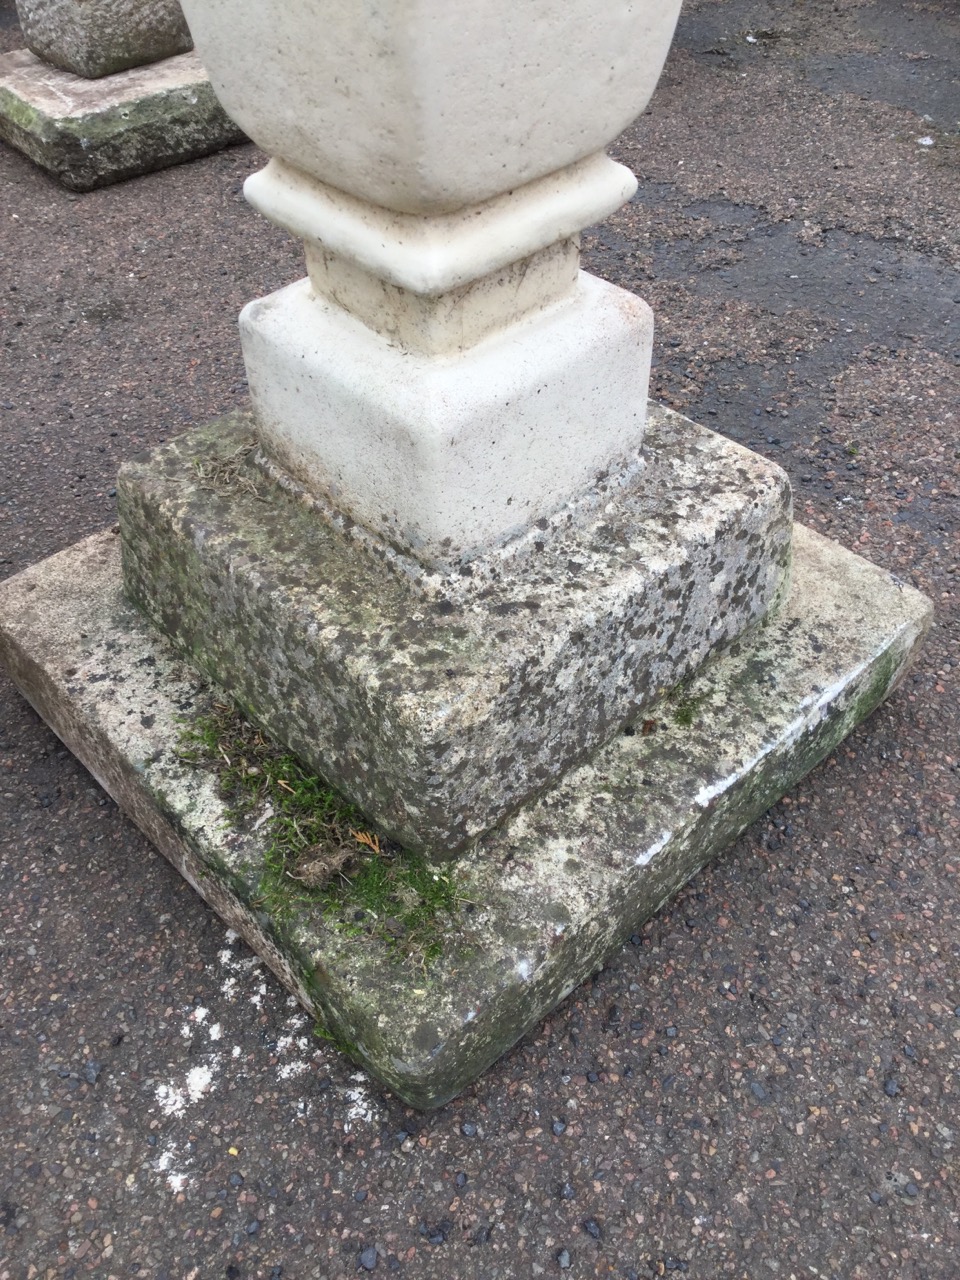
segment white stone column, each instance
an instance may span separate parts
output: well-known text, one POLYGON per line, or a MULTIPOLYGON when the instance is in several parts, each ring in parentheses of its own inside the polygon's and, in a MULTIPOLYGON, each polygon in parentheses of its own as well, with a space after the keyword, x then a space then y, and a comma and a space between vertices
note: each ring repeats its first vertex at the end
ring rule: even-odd
POLYGON ((415 6, 390 0, 371 11, 340 3, 187 0, 186 14, 215 88, 230 114, 274 159, 245 186, 254 207, 304 240, 309 277, 244 309, 242 341, 262 445, 269 456, 307 489, 432 569, 449 570, 504 543, 576 499, 601 475, 640 466, 653 320, 643 300, 579 271, 577 234, 621 205, 636 189, 634 176, 604 155, 603 147, 645 107, 664 64, 680 1, 596 5, 593 0, 484 0, 466 7, 433 0, 415 6))

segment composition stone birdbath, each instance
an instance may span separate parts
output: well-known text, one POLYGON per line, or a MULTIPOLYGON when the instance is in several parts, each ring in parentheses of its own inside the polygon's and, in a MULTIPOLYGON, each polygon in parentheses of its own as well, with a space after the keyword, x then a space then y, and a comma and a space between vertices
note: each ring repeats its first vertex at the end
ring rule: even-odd
POLYGON ((628 200, 637 183, 602 150, 648 103, 666 55, 680 3, 572 0, 382 3, 375 8, 284 0, 186 0, 185 13, 212 83, 230 115, 273 158, 245 187, 252 205, 304 241, 307 277, 246 307, 239 323, 253 406, 125 465, 119 483, 122 590, 116 537, 92 539, 8 583, 0 604, 4 655, 26 695, 214 907, 242 933, 351 1054, 414 1106, 435 1106, 461 1089, 570 991, 685 880, 819 760, 894 687, 930 617, 926 600, 841 548, 793 524, 789 480, 776 465, 646 400, 654 321, 643 300, 579 271, 578 233, 628 200), (258 726, 339 790, 364 813, 371 858, 399 845, 457 888, 446 943, 430 964, 403 968, 375 913, 345 914, 301 895, 284 911, 264 895, 264 814, 244 825, 231 818, 213 778, 182 763, 181 722, 210 704, 206 675, 258 726))

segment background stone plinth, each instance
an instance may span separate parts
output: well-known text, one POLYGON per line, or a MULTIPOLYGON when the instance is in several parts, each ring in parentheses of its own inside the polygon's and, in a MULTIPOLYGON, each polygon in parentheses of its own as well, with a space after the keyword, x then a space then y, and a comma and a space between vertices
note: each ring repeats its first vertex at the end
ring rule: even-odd
POLYGON ((417 567, 348 522, 329 523, 270 482, 252 462, 254 421, 243 414, 188 435, 122 468, 118 485, 126 588, 132 599, 202 670, 229 689, 248 714, 353 800, 398 842, 440 859, 451 856, 616 733, 629 718, 764 616, 783 588, 790 553, 791 497, 785 474, 773 464, 658 406, 651 406, 649 459, 631 485, 601 484, 594 509, 545 519, 529 538, 470 564, 461 577, 416 576, 417 567))
POLYGON ((93 81, 47 65, 27 50, 17 50, 0 56, 0 140, 11 144, 71 190, 86 191, 202 156, 244 140, 242 132, 224 113, 195 54, 188 53, 93 81))
POLYGON ((192 40, 178 0, 15 0, 26 45, 42 61, 85 78, 97 78, 185 52, 192 48, 192 40))
POLYGON ((428 970, 399 960, 386 943, 318 905, 300 903, 283 912, 263 906, 264 836, 231 820, 212 773, 186 765, 181 755, 182 734, 217 696, 123 597, 117 536, 97 535, 0 585, 0 656, 25 696, 148 836, 225 920, 241 933, 337 1042, 410 1105, 429 1109, 456 1095, 595 970, 613 950, 692 875, 829 752, 894 687, 931 618, 927 599, 836 544, 796 526, 793 589, 782 611, 731 652, 699 673, 678 704, 668 699, 650 710, 651 731, 621 736, 477 846, 453 871, 462 908, 449 921, 442 955, 428 970))

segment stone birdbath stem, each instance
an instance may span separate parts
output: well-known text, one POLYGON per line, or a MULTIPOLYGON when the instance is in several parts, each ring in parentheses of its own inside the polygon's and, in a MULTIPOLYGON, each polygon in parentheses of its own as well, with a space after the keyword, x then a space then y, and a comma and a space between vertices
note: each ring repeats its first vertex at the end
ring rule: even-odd
POLYGON ((579 271, 578 234, 631 197, 637 180, 602 150, 646 105, 659 77, 680 7, 679 1, 595 5, 592 0, 482 0, 468 6, 386 0, 372 9, 345 4, 187 0, 185 11, 216 91, 232 117, 273 159, 246 183, 246 196, 260 212, 304 240, 309 279, 246 308, 240 331, 260 438, 268 456, 311 491, 425 564, 446 571, 505 542, 586 490, 599 472, 635 465, 642 444, 653 320, 642 300, 579 271))

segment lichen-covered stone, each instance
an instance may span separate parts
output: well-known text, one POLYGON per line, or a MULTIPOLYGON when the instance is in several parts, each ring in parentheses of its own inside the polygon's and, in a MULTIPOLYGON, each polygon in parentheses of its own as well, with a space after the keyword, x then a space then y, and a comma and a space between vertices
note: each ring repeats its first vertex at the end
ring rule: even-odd
POLYGON ((38 57, 54 66, 86 78, 97 78, 189 51, 192 47, 192 40, 178 0, 15 0, 26 46, 38 57))
POLYGON ((128 594, 197 666, 226 687, 252 718, 353 800, 398 842, 440 859, 453 855, 612 736, 641 709, 764 616, 783 587, 790 554, 791 510, 789 484, 780 467, 655 404, 650 406, 646 469, 610 503, 480 572, 479 590, 448 594, 406 575, 391 556, 330 526, 250 466, 237 472, 233 463, 253 436, 253 422, 242 414, 204 428, 123 466, 117 486, 128 594))
POLYGON ((98 535, 0 584, 0 657, 27 698, 107 790, 225 920, 242 934, 298 998, 365 1067, 413 1107, 432 1108, 458 1093, 598 967, 613 949, 702 866, 821 759, 884 698, 902 674, 931 617, 930 605, 920 594, 836 544, 796 526, 792 590, 781 611, 697 674, 679 701, 667 699, 648 712, 653 731, 620 736, 460 859, 455 875, 473 907, 451 931, 445 954, 427 973, 397 961, 375 936, 346 936, 316 907, 271 917, 261 907, 262 833, 232 827, 213 774, 185 765, 179 751, 184 725, 208 711, 215 693, 123 597, 117 537, 98 535))
POLYGON ((86 191, 202 156, 244 140, 241 130, 225 115, 196 56, 189 52, 153 65, 122 72, 105 80, 87 80, 45 65, 26 49, 0 55, 0 140, 11 144, 71 190, 86 191))

